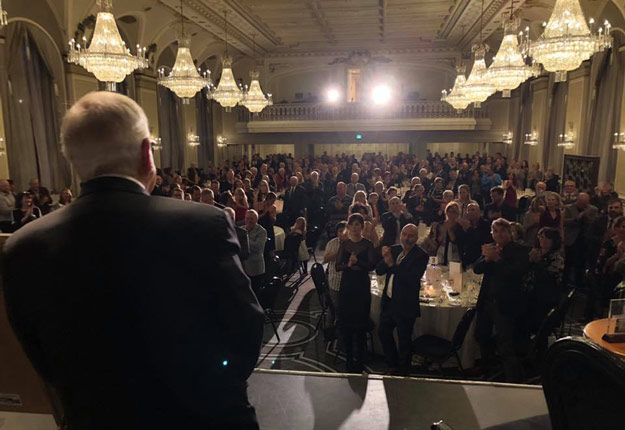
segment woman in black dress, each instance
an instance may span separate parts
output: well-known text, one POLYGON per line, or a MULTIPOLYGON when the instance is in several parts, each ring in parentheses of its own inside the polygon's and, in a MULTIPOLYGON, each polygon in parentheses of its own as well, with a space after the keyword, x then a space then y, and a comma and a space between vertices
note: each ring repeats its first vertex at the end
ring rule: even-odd
POLYGON ((342 272, 339 294, 338 325, 343 335, 346 353, 346 372, 358 372, 362 371, 363 356, 366 343, 366 334, 369 323, 369 319, 371 299, 369 272, 374 268, 376 261, 376 254, 372 243, 363 237, 364 219, 361 214, 353 214, 348 218, 347 238, 341 242, 336 259, 336 272, 342 272), (354 354, 354 342, 357 346, 354 354))

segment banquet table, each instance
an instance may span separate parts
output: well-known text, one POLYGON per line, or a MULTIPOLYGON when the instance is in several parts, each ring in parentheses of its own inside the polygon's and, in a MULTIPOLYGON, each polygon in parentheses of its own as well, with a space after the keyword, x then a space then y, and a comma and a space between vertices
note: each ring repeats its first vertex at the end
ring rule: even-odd
POLYGON ((614 354, 620 358, 625 359, 625 343, 609 343, 603 340, 602 337, 608 330, 608 318, 593 321, 587 324, 584 328, 583 335, 587 338, 598 344, 603 348, 614 354))
MULTIPOLYGON (((422 302, 420 306, 421 316, 416 320, 413 335, 413 339, 426 334, 438 336, 446 339, 451 340, 458 324, 465 313, 470 307, 475 307, 479 293, 480 277, 472 273, 466 272, 463 275, 465 287, 460 295, 454 297, 449 295, 453 290, 446 278, 447 274, 443 273, 442 288, 436 297, 428 297, 426 291, 431 291, 431 286, 427 285, 425 278, 421 282, 421 295, 422 302)), ((474 337, 475 329, 475 318, 468 331, 459 354, 463 368, 472 368, 479 355, 479 347, 474 337)), ((372 275, 371 290, 372 301, 371 305, 370 316, 377 329, 380 320, 381 302, 385 279, 374 274, 372 275)), ((382 353, 382 348, 376 331, 373 337, 376 353, 382 353)), ((455 365, 454 360, 450 360, 446 365, 451 366, 455 365)))

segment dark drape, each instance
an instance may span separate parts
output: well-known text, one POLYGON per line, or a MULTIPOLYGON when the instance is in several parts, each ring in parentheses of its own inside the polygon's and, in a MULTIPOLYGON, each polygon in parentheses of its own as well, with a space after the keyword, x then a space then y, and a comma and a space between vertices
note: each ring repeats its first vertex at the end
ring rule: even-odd
POLYGON ((162 148, 161 153, 161 164, 163 168, 170 167, 181 172, 184 168, 184 146, 186 142, 182 115, 183 115, 181 103, 177 97, 168 89, 158 84, 157 89, 159 125, 162 148))
POLYGON ((559 172, 562 166, 563 154, 562 148, 558 147, 559 135, 569 131, 566 125, 566 108, 568 88, 568 81, 562 82, 555 82, 555 74, 551 73, 549 79, 548 89, 549 99, 549 111, 548 121, 546 125, 545 144, 543 150, 543 156, 545 171, 549 166, 553 167, 555 172, 559 172))
POLYGON ((592 59, 591 70, 591 97, 589 111, 589 136, 587 154, 600 156, 599 179, 610 178, 614 177, 616 165, 616 157, 612 156, 613 134, 619 130, 619 124, 622 96, 624 90, 625 54, 618 49, 623 45, 624 39, 622 34, 614 32, 613 47, 607 51, 596 54, 592 59))
POLYGON ((515 157, 520 160, 527 160, 529 157, 529 146, 524 144, 525 140, 525 134, 532 132, 531 127, 532 103, 532 94, 530 81, 525 81, 519 88, 520 95, 519 116, 514 133, 515 144, 516 146, 515 157))
POLYGON ((200 144, 198 148, 198 166, 206 171, 208 171, 209 166, 213 159, 214 138, 212 118, 212 101, 207 98, 208 90, 205 88, 195 96, 197 131, 199 138, 200 144))
POLYGON ((24 22, 14 22, 7 27, 7 92, 7 151, 9 168, 18 190, 27 189, 30 178, 38 178, 43 185, 57 192, 71 185, 71 170, 60 149, 60 131, 57 87, 51 66, 43 54, 36 40, 24 22))

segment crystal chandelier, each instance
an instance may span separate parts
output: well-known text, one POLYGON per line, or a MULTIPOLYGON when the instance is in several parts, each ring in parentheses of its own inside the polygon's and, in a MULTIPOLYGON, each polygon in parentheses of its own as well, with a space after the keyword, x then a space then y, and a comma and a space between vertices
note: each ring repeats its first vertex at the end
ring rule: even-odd
POLYGON ((219 103, 223 108, 224 106, 226 112, 230 112, 232 107, 236 106, 243 99, 243 92, 237 85, 231 68, 232 60, 228 55, 227 32, 227 12, 224 10, 225 28, 225 52, 222 63, 222 74, 218 86, 213 92, 213 99, 219 103))
POLYGON ((511 91, 528 79, 539 74, 539 67, 526 65, 522 54, 519 48, 517 32, 518 28, 519 20, 512 17, 512 10, 511 13, 511 18, 505 21, 503 25, 504 29, 504 36, 499 49, 490 66, 487 72, 487 78, 495 87, 497 91, 502 91, 502 96, 506 98, 510 97, 511 91))
POLYGON ((470 74, 463 88, 463 92, 469 103, 474 103, 474 107, 477 108, 481 107, 481 103, 496 91, 495 87, 488 81, 487 70, 484 57, 486 52, 488 49, 488 45, 481 43, 473 45, 472 50, 474 53, 474 63, 470 74))
POLYGON ((513 143, 513 134, 511 131, 507 131, 509 132, 504 133, 502 137, 502 143, 507 144, 509 145, 513 143))
POLYGON ((464 94, 469 103, 473 103, 475 108, 481 107, 481 102, 485 101, 487 98, 495 92, 495 87, 488 81, 487 70, 484 57, 489 47, 482 42, 482 35, 484 8, 484 0, 481 3, 480 28, 480 42, 472 46, 472 51, 474 54, 474 63, 470 74, 463 89, 464 94))
POLYGON ((120 36, 114 16, 111 12, 112 8, 111 0, 98 0, 97 3, 100 8, 100 12, 98 12, 92 39, 88 49, 86 46, 87 42, 84 36, 82 46, 73 39, 69 42, 68 62, 77 64, 94 74, 97 79, 107 83, 107 89, 115 90, 115 83, 124 81, 125 77, 135 70, 149 67, 146 55, 146 48, 137 45, 137 56, 132 55, 120 36))
POLYGON ((614 132, 614 143, 612 147, 614 149, 620 149, 624 151, 625 151, 625 133, 621 132, 621 133, 616 132, 615 134, 614 132))
POLYGON ((538 135, 535 131, 531 133, 526 133, 525 135, 525 139, 524 144, 526 145, 533 146, 537 146, 539 142, 538 141, 538 135))
MULTIPOLYGON (((257 70, 253 70, 250 72, 251 82, 248 90, 247 86, 243 92, 243 97, 241 104, 247 108, 251 113, 259 113, 268 105, 273 104, 271 94, 265 96, 260 86, 259 79, 260 74, 257 70)), ((254 35, 253 38, 254 58, 256 52, 255 37, 254 35)))
POLYGON ((200 143, 199 136, 191 133, 190 131, 189 134, 187 136, 187 141, 188 145, 192 147, 196 147, 200 145, 200 143))
POLYGON ((457 72, 457 76, 455 80, 454 85, 452 89, 450 89, 449 93, 445 90, 442 91, 441 101, 449 103, 453 107, 459 111, 466 109, 471 102, 464 96, 463 88, 466 82, 465 73, 465 69, 466 69, 464 65, 458 65, 456 68, 457 72))
POLYGON ((189 104, 189 99, 195 96, 196 93, 206 87, 210 87, 211 83, 210 78, 210 72, 204 72, 201 77, 198 69, 196 69, 190 51, 190 38, 184 33, 184 26, 183 5, 181 0, 180 10, 181 22, 181 30, 175 63, 169 75, 165 76, 164 68, 159 70, 158 84, 165 86, 172 91, 183 100, 183 104, 189 104))
POLYGON ((567 71, 576 70, 583 61, 589 59, 593 54, 611 46, 611 39, 609 35, 610 25, 606 20, 603 28, 599 28, 597 33, 593 34, 591 30, 594 23, 593 18, 589 22, 592 27, 588 26, 578 0, 557 0, 548 23, 543 23, 544 33, 535 41, 529 43, 529 54, 549 72, 555 72, 555 82, 561 82, 566 80, 567 71))
POLYGON ((7 12, 3 9, 2 4, 2 0, 0 0, 0 29, 8 24, 8 19, 7 12))

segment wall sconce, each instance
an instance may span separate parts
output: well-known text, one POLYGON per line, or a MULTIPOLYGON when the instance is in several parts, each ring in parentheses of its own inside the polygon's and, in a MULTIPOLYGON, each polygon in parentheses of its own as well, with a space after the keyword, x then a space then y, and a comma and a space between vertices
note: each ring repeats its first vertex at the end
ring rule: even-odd
POLYGON ((619 149, 625 151, 625 132, 617 133, 619 132, 615 133, 614 134, 614 143, 612 147, 614 149, 619 149))
POLYGON ((504 133, 502 138, 502 142, 509 145, 512 144, 513 140, 513 134, 511 131, 507 131, 509 132, 504 133))
POLYGON ((218 148, 223 148, 227 146, 227 138, 221 135, 218 135, 216 139, 218 148))
POLYGON ((0 157, 6 155, 6 150, 5 143, 3 138, 0 138, 0 157))
POLYGON ((525 136, 524 144, 526 145, 533 146, 537 146, 538 144, 538 134, 534 131, 531 133, 526 133, 525 136))
POLYGON ((151 136, 152 145, 152 149, 155 151, 158 151, 162 150, 162 141, 160 137, 157 137, 151 136))
POLYGON ((566 150, 567 149, 571 149, 575 147, 575 136, 572 129, 574 124, 570 123, 569 124, 569 129, 570 129, 568 133, 564 133, 559 135, 557 146, 561 147, 566 150))
POLYGON ((188 146, 195 147, 199 146, 200 142, 199 141, 199 136, 189 133, 187 137, 188 146))

